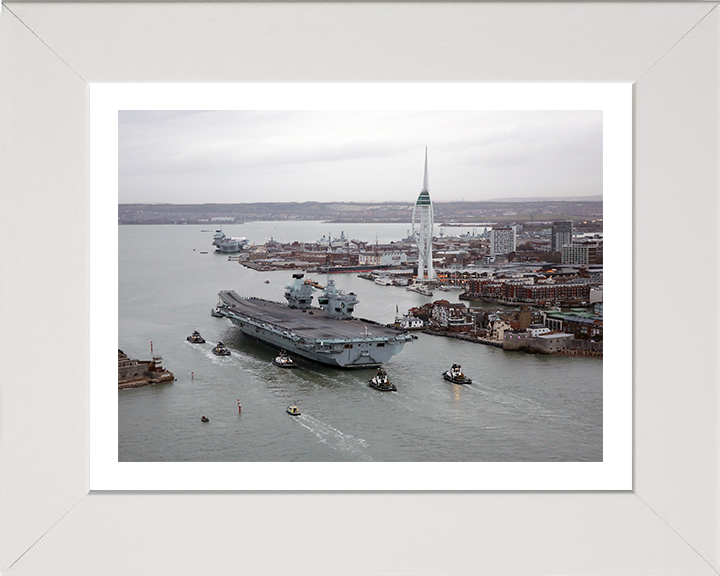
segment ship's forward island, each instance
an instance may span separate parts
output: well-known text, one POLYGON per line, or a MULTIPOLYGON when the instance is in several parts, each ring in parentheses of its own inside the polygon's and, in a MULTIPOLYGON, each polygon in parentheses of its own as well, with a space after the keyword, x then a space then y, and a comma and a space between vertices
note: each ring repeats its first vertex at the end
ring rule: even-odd
POLYGON ((235 291, 220 291, 219 314, 229 319, 246 335, 270 345, 318 362, 344 368, 377 368, 402 350, 406 342, 412 341, 408 332, 400 332, 372 321, 351 318, 358 300, 355 294, 342 292, 335 287, 333 279, 328 284, 318 299, 319 308, 312 306, 314 287, 309 281, 303 279, 303 274, 294 274, 292 283, 287 285, 285 295, 288 305, 253 297, 247 298, 238 296, 235 291))

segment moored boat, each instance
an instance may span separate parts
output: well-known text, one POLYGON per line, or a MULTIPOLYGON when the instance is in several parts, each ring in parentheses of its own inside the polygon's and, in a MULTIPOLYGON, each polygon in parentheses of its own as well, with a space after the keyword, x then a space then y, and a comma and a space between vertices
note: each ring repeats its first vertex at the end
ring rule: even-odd
POLYGON ((443 373, 443 376, 446 380, 456 384, 471 384, 472 380, 464 375, 461 368, 460 364, 453 364, 450 370, 443 373))
POLYGON ((187 337, 187 341, 194 343, 205 343, 205 340, 196 329, 191 335, 187 337))
POLYGON ((219 341, 216 345, 212 350, 212 351, 215 355, 222 356, 229 356, 231 353, 229 349, 221 342, 219 341))
POLYGON ((216 252, 229 253, 234 253, 239 252, 247 246, 248 242, 246 238, 228 238, 221 229, 217 229, 213 237, 214 239, 213 244, 216 248, 216 252))
POLYGON ((298 366, 294 361, 288 354, 284 349, 280 354, 273 359, 272 363, 278 367, 287 368, 294 368, 298 366))
POLYGON ((388 376, 386 372, 383 368, 379 368, 376 374, 373 378, 369 380, 369 384, 374 388, 381 391, 396 391, 397 389, 395 385, 390 382, 388 376))
POLYGON ((406 290, 413 291, 425 296, 432 297, 433 293, 429 290, 427 286, 418 283, 414 283, 407 286, 406 290))

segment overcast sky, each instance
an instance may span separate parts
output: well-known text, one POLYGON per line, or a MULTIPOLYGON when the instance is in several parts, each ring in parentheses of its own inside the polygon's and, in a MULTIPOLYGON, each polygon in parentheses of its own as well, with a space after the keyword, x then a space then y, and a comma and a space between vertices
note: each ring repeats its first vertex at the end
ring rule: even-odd
POLYGON ((354 201, 358 202, 415 201, 422 187, 425 145, 428 149, 430 194, 432 201, 474 200, 602 195, 602 111, 388 111, 384 112, 360 111, 120 111, 119 116, 119 203, 223 203, 273 201, 354 201))

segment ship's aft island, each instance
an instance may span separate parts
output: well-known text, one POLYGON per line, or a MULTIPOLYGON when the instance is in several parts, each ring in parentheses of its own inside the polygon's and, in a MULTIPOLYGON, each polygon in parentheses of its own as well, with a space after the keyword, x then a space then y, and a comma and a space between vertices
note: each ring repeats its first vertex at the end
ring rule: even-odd
POLYGON ((273 346, 322 363, 343 368, 371 368, 380 366, 402 350, 406 342, 412 339, 410 335, 371 321, 351 318, 358 299, 353 293, 346 294, 336 288, 332 279, 318 299, 320 307, 312 307, 314 286, 299 273, 293 275, 293 282, 286 287, 287 305, 258 298, 242 298, 234 291, 221 291, 219 295, 221 302, 219 313, 231 320, 244 334, 273 346))

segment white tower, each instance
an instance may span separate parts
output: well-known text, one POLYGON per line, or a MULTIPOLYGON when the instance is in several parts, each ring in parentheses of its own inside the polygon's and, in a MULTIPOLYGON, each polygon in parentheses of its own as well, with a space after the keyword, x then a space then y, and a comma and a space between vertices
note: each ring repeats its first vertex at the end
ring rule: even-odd
POLYGON ((435 279, 435 273, 433 268, 432 255, 433 225, 433 209, 429 194, 427 154, 427 146, 425 152, 425 164, 423 188, 414 207, 412 217, 413 229, 413 233, 418 249, 418 267, 417 282, 429 282, 435 279))

